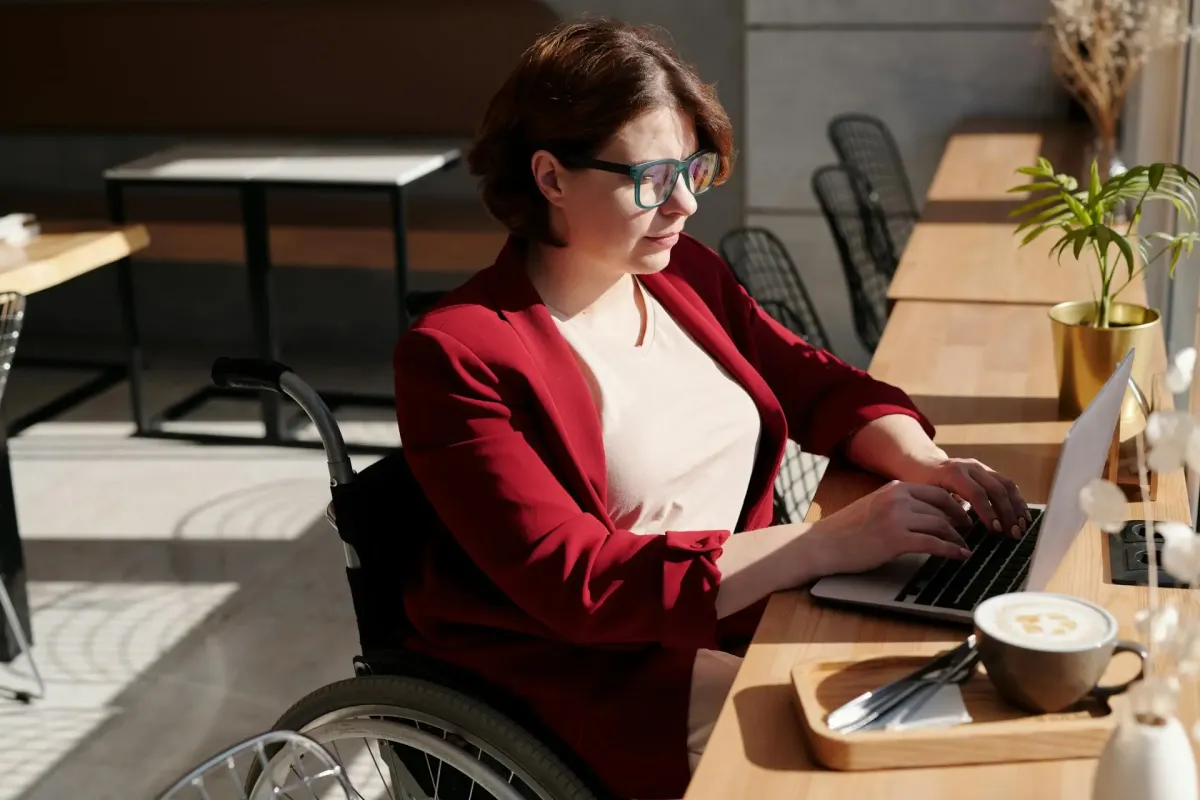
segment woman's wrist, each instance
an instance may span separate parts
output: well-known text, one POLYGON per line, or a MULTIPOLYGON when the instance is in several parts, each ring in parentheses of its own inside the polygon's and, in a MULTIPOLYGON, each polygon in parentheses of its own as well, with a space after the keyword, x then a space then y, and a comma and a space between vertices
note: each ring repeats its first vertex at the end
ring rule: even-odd
POLYGON ((908 415, 896 414, 874 419, 858 431, 848 444, 847 455, 857 465, 887 477, 906 482, 925 483, 933 471, 948 459, 948 455, 931 440, 919 422, 908 415))
POLYGON ((812 525, 808 523, 791 523, 745 532, 727 540, 717 563, 722 575, 717 597, 717 616, 721 618, 737 612, 771 594, 800 586, 815 577, 814 566, 808 561, 814 554, 812 545, 806 541, 812 525))
POLYGON ((933 473, 949 459, 948 453, 930 442, 928 448, 923 448, 917 453, 911 454, 907 460, 907 465, 902 468, 903 475, 896 476, 897 480, 914 483, 929 483, 933 473))

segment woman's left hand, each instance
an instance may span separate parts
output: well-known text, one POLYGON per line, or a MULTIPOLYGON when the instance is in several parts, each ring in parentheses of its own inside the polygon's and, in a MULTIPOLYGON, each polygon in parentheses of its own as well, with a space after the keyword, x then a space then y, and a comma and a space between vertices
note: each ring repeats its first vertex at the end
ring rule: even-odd
POLYGON ((980 519, 994 531, 1018 537, 1024 533, 1032 519, 1028 506, 1019 489, 1013 481, 974 459, 954 458, 947 457, 923 469, 918 481, 941 487, 968 502, 980 519))

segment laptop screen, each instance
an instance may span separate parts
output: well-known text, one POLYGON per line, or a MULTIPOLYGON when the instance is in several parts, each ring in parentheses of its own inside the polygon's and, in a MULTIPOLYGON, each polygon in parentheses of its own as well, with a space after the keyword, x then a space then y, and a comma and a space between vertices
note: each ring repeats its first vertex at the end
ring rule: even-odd
POLYGON ((1087 519, 1080 502, 1080 493, 1088 483, 1102 474, 1120 415, 1132 368, 1134 353, 1131 349, 1097 395, 1071 426, 1064 440, 1025 587, 1029 591, 1043 591, 1087 519))

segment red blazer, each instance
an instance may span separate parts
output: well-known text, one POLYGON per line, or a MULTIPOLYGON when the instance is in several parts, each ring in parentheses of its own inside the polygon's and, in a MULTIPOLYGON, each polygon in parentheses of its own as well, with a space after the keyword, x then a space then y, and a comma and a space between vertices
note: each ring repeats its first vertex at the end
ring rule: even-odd
MULTIPOLYGON (((447 296, 402 336, 395 350, 395 385, 400 435, 412 471, 445 526, 423 548, 417 573, 405 588, 405 610, 419 635, 413 646, 474 671, 524 699, 619 795, 647 800, 681 796, 689 780, 685 741, 691 665, 696 648, 720 648, 727 634, 751 634, 763 604, 718 624, 713 604, 721 578, 716 561, 731 530, 674 531, 651 537, 616 528, 607 513, 606 470, 599 414, 571 351, 526 275, 520 244, 510 239, 493 265, 447 296)), ((852 433, 876 417, 907 414, 933 429, 904 393, 810 346, 766 315, 741 287, 721 258, 689 236, 681 237, 664 272, 643 277, 644 284, 670 314, 746 389, 762 415, 761 441, 738 530, 758 529, 772 524, 773 484, 789 435, 809 453, 833 456, 852 433)))

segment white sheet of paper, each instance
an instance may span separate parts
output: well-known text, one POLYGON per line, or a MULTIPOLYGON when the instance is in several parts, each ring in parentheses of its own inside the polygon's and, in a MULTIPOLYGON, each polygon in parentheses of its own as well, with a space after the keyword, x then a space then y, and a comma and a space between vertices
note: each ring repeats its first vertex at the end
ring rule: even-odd
POLYGON ((917 711, 911 714, 901 724, 891 723, 885 728, 889 731, 897 731, 951 727, 972 722, 973 720, 965 706, 959 684, 948 684, 939 688, 935 694, 917 711))

